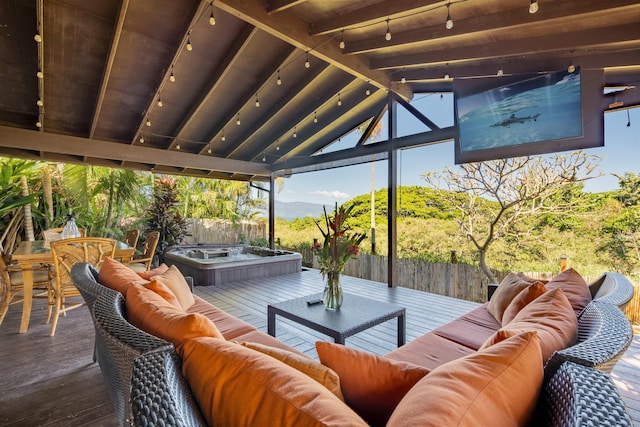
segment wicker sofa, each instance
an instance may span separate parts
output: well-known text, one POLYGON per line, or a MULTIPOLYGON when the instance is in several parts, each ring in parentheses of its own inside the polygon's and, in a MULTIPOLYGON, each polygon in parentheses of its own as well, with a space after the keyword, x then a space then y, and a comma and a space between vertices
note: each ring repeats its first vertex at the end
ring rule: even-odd
MULTIPOLYGON (((104 376, 121 425, 149 426, 153 425, 204 426, 206 421, 182 372, 182 362, 173 345, 133 326, 128 322, 123 295, 98 283, 98 274, 89 264, 77 264, 72 271, 72 277, 91 310, 96 330, 96 346, 97 358, 104 376)), ((578 318, 578 344, 555 352, 544 367, 544 380, 534 415, 535 425, 578 426, 589 420, 598 425, 633 425, 613 383, 607 373, 631 343, 632 331, 629 323, 618 307, 627 303, 632 296, 633 288, 627 279, 615 273, 608 273, 589 285, 593 299, 578 318)), ((402 361, 402 352, 388 356, 402 361)), ((251 337, 252 342, 258 334, 267 335, 255 330, 251 337)))

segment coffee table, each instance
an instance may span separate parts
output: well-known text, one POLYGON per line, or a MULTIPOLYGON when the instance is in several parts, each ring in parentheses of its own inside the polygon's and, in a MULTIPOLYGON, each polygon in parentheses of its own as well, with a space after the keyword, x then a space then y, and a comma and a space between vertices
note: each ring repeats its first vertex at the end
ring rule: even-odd
POLYGON ((360 332, 391 319, 397 318, 397 342, 399 347, 405 344, 406 328, 406 309, 398 305, 375 300, 351 294, 344 294, 343 305, 339 310, 327 310, 321 302, 308 306, 307 301, 316 301, 322 299, 322 293, 320 293, 268 305, 267 309, 268 321, 267 330, 268 334, 275 337, 276 333, 276 314, 317 331, 332 337, 336 343, 344 344, 346 338, 360 332))

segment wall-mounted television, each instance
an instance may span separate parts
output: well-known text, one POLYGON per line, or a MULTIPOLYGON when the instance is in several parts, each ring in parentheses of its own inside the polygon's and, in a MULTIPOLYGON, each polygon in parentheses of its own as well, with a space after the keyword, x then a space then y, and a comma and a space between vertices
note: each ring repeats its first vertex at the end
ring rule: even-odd
POLYGON ((602 103, 604 76, 603 70, 582 70, 577 66, 574 72, 563 71, 527 76, 458 80, 454 83, 455 111, 457 130, 455 145, 455 164, 463 163, 604 146, 604 124, 602 103))

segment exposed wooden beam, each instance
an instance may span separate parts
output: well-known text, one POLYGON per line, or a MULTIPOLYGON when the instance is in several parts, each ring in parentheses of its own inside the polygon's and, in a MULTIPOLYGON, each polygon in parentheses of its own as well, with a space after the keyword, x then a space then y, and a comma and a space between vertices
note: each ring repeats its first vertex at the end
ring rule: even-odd
POLYGON ((266 5, 267 12, 271 14, 272 13, 280 12, 287 9, 302 3, 307 0, 267 0, 266 5))
POLYGON ((121 0, 119 12, 111 42, 107 59, 100 84, 100 86, 92 119, 91 126, 89 133, 89 138, 93 138, 95 133, 96 129, 102 109, 115 58, 118 48, 123 28, 129 5, 129 0, 121 0))
MULTIPOLYGON (((391 40, 387 41, 379 37, 351 41, 347 42, 344 50, 344 54, 364 53, 376 50, 391 53, 399 46, 406 46, 428 42, 433 45, 446 38, 449 42, 461 37, 467 37, 484 32, 502 32, 509 31, 515 33, 527 27, 538 26, 544 20, 544 25, 577 19, 596 19, 600 13, 609 14, 614 10, 640 10, 640 6, 636 0, 613 0, 605 2, 598 0, 573 1, 547 3, 534 15, 529 14, 526 7, 522 7, 497 13, 460 20, 456 20, 453 28, 449 30, 442 24, 401 32, 394 32, 391 40)), ((378 8, 368 8, 374 10, 378 8)))
POLYGON ((529 39, 513 40, 498 47, 482 43, 461 47, 427 51, 415 54, 380 57, 371 61, 372 68, 381 70, 395 68, 423 66, 431 64, 453 64, 467 61, 474 62, 485 59, 497 59, 515 56, 539 55, 543 53, 563 52, 568 53, 574 51, 578 54, 583 54, 583 51, 591 51, 607 44, 618 43, 621 51, 630 47, 637 47, 640 42, 640 25, 636 24, 623 25, 611 28, 600 28, 587 31, 579 31, 567 33, 560 37, 553 35, 538 37, 534 40, 529 39), (629 43, 630 38, 635 40, 629 43))
POLYGON ((115 161, 151 164, 168 167, 181 168, 185 167, 206 170, 211 170, 262 176, 269 176, 270 172, 266 166, 260 163, 249 162, 230 159, 215 158, 182 152, 170 152, 166 150, 135 146, 131 146, 107 141, 69 136, 0 126, 0 140, 3 146, 16 149, 44 151, 53 155, 80 156, 99 158, 115 161))
POLYGON ((314 23, 310 27, 310 34, 315 35, 324 35, 345 29, 360 27, 377 23, 389 18, 392 19, 398 17, 424 12, 440 7, 445 7, 447 2, 440 0, 396 0, 378 3, 375 7, 366 6, 331 19, 314 23))
POLYGON ((307 24, 297 18, 288 11, 269 15, 264 7, 264 3, 260 0, 217 0, 216 4, 219 8, 237 16, 268 33, 321 59, 364 81, 369 81, 374 85, 382 89, 387 89, 395 92, 410 100, 413 95, 407 87, 394 83, 385 72, 371 70, 366 60, 352 56, 345 56, 340 49, 336 40, 327 36, 309 36, 307 24))

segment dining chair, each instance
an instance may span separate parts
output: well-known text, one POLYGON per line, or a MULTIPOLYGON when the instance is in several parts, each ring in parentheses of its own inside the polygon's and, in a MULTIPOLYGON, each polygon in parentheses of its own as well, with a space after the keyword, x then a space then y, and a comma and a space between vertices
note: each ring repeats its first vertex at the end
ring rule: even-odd
POLYGON ((137 229, 130 229, 128 230, 127 230, 124 242, 129 246, 135 248, 137 244, 139 237, 139 230, 137 229))
POLYGON ((128 266, 133 270, 137 272, 150 270, 151 266, 159 239, 160 233, 157 231, 153 231, 146 234, 145 241, 143 249, 143 253, 139 255, 135 255, 131 261, 128 266))
MULTIPOLYGON (((21 302, 24 299, 19 295, 24 295, 24 287, 21 267, 14 265, 10 265, 6 260, 4 252, 0 251, 0 325, 1 325, 8 311, 10 305, 21 302)), ((48 265, 35 264, 33 268, 33 282, 34 298, 47 298, 49 286, 52 280, 51 272, 48 265)))
POLYGON ((66 315, 66 312, 84 305, 84 301, 80 298, 69 303, 68 298, 81 297, 80 293, 71 280, 70 273, 72 266, 80 262, 88 262, 98 270, 107 256, 113 258, 117 244, 114 239, 89 237, 79 237, 50 242, 54 268, 54 279, 49 287, 47 322, 53 317, 51 325, 50 336, 54 336, 60 314, 66 315))

